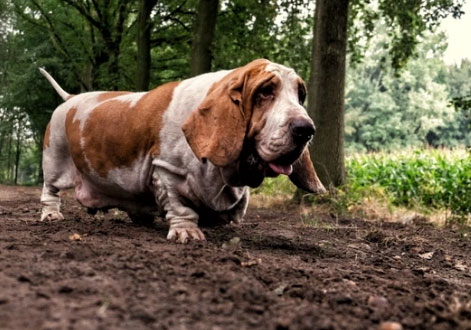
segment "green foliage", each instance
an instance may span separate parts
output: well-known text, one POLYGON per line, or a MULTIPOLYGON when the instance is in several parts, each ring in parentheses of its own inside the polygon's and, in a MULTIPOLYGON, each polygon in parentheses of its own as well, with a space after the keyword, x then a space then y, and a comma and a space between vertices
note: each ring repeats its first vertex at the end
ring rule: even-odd
POLYGON ((455 107, 455 109, 460 110, 466 111, 471 110, 471 95, 466 95, 468 96, 459 97, 455 97, 450 100, 451 105, 455 107))
POLYGON ((296 188, 291 182, 288 177, 283 175, 275 178, 266 178, 261 186, 258 187, 251 190, 252 194, 264 194, 270 196, 283 195, 287 195, 291 196, 295 193, 296 188))
POLYGON ((466 96, 470 94, 471 90, 471 60, 465 59, 460 62, 462 63, 449 66, 446 73, 445 78, 447 84, 449 88, 450 97, 455 98, 466 98, 466 96))
POLYGON ((274 61, 285 65, 291 67, 307 82, 309 76, 312 38, 312 31, 314 7, 312 1, 306 0, 299 0, 295 1, 289 0, 285 0, 280 2, 280 8, 285 15, 279 15, 278 17, 280 20, 279 24, 272 24, 276 30, 273 32, 276 37, 275 42, 269 45, 269 58, 274 61))
POLYGON ((213 65, 215 69, 225 69, 242 65, 258 57, 269 57, 269 52, 270 46, 274 44, 275 40, 273 22, 277 14, 277 7, 274 2, 263 0, 256 1, 250 0, 235 0, 228 1, 219 14, 217 23, 214 50, 214 58, 213 65))
POLYGON ((345 114, 346 126, 346 145, 348 150, 376 151, 381 150, 392 150, 405 147, 430 145, 431 146, 451 147, 470 144, 469 134, 466 129, 467 120, 463 114, 454 112, 447 104, 447 100, 456 93, 453 89, 457 90, 466 89, 471 79, 471 73, 466 73, 466 66, 448 68, 441 59, 446 46, 445 36, 441 33, 425 35, 417 50, 417 57, 411 60, 403 69, 399 77, 391 66, 391 58, 385 55, 383 49, 390 39, 385 25, 381 24, 376 29, 379 33, 371 39, 367 55, 362 64, 349 67, 347 74, 345 114))
MULTIPOLYGON (((25 185, 36 185, 40 182, 39 178, 42 173, 40 173, 41 168, 37 160, 40 159, 40 150, 37 145, 33 140, 28 140, 22 144, 22 155, 20 159, 18 171, 18 176, 16 184, 25 185)), ((4 182, 9 182, 5 180, 4 182)))
POLYGON ((449 77, 448 81, 450 92, 450 105, 454 107, 458 111, 463 111, 467 120, 467 129, 471 128, 469 120, 471 114, 471 60, 464 60, 458 65, 454 65, 450 67, 448 73, 449 77))
POLYGON ((351 190, 355 191, 366 189, 384 189, 393 204, 412 207, 422 206, 436 208, 446 208, 457 214, 471 214, 471 158, 468 152, 462 151, 452 151, 423 149, 392 153, 359 154, 347 159, 348 177, 348 184, 351 190))
POLYGON ((360 51, 366 49, 362 40, 369 40, 372 36, 379 19, 383 19, 388 27, 388 34, 390 42, 384 46, 386 50, 385 54, 389 54, 391 62, 391 67, 397 72, 404 68, 410 59, 416 55, 416 47, 420 43, 420 39, 427 30, 431 31, 438 25, 441 20, 450 14, 456 18, 460 17, 463 13, 461 9, 465 0, 381 0, 377 1, 365 0, 350 0, 350 25, 349 29, 350 39, 349 48, 354 63, 360 61, 363 57, 364 52, 360 51))
POLYGON ((303 78, 307 79, 310 65, 309 61, 311 49, 313 5, 309 0, 283 0, 279 1, 259 0, 232 0, 225 3, 219 14, 216 29, 213 66, 215 70, 235 67, 243 65, 257 58, 265 58, 294 68, 303 78))
POLYGON ((28 119, 28 117, 17 108, 7 111, 0 108, 0 182, 13 184, 30 184, 38 182, 39 168, 38 158, 40 159, 37 146, 31 134, 31 124, 28 119))

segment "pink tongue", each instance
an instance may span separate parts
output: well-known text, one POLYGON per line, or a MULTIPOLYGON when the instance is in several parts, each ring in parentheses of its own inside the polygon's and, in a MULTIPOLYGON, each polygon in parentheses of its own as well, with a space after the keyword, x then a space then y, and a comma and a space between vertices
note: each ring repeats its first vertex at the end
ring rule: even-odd
POLYGON ((293 169, 292 165, 281 165, 272 163, 268 163, 268 164, 273 171, 278 174, 282 174, 289 175, 292 173, 293 169))

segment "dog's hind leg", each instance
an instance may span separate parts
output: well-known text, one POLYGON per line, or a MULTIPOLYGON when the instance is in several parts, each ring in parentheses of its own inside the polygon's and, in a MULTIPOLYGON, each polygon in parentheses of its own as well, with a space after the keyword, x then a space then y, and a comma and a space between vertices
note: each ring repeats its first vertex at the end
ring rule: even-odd
POLYGON ((59 194, 59 189, 52 185, 45 183, 44 184, 41 196, 42 209, 41 216, 41 221, 63 220, 64 218, 60 210, 60 206, 61 202, 59 194))
MULTIPOLYGON (((44 170, 44 183, 41 198, 42 209, 41 216, 41 221, 48 220, 63 220, 64 218, 60 210, 61 200, 59 194, 61 190, 73 187, 74 185, 74 176, 75 168, 70 169, 71 161, 63 163, 55 161, 55 169, 52 173, 51 168, 45 167, 44 170)), ((47 156, 43 156, 43 165, 47 159, 47 156)))
POLYGON ((73 187, 76 174, 76 169, 70 156, 66 138, 61 139, 49 137, 49 132, 50 127, 48 126, 46 133, 43 155, 43 165, 44 183, 41 198, 42 209, 41 216, 41 221, 48 220, 63 220, 64 218, 60 210, 61 200, 59 194, 60 190, 73 187))

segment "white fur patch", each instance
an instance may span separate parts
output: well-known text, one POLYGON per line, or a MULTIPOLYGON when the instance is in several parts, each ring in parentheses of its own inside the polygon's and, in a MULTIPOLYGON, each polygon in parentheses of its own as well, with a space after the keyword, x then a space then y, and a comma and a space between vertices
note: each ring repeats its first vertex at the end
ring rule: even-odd
POLYGON ((277 158, 279 153, 284 151, 283 148, 290 148, 291 140, 289 129, 289 125, 292 120, 296 118, 304 118, 307 120, 311 120, 308 115, 306 110, 303 106, 299 104, 298 87, 298 82, 300 78, 293 69, 275 63, 271 63, 266 66, 265 71, 274 73, 280 80, 281 82, 280 90, 271 109, 265 125, 260 134, 261 138, 257 144, 257 150, 264 161, 270 161, 277 158))
MULTIPOLYGON (((198 76, 183 81, 174 89, 172 101, 164 115, 164 122, 170 120, 173 122, 178 122, 183 123, 184 119, 203 101, 212 85, 231 72, 233 70, 224 70, 216 72, 209 73, 198 76)), ((165 137, 162 133, 162 142, 165 137)), ((178 126, 179 133, 181 130, 178 126)))
POLYGON ((126 191, 134 194, 138 194, 144 192, 149 181, 149 176, 151 172, 151 168, 152 164, 150 155, 146 155, 140 157, 134 161, 130 166, 126 167, 120 167, 109 170, 107 177, 105 181, 112 182, 117 185, 122 189, 126 191))
POLYGON ((125 103, 129 103, 129 105, 132 109, 147 92, 140 92, 138 93, 133 93, 121 95, 107 100, 108 101, 112 100, 117 101, 119 101, 125 103))
POLYGON ((292 68, 289 68, 280 64, 270 62, 265 68, 265 71, 274 73, 280 78, 285 78, 289 76, 293 77, 291 78, 296 78, 297 74, 295 72, 292 68))

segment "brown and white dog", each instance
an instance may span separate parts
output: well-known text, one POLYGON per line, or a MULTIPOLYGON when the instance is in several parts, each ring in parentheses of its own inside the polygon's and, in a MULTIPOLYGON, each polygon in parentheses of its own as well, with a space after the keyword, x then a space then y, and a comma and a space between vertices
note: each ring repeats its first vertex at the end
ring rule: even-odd
POLYGON ((240 221, 246 212, 249 196, 249 187, 258 187, 264 178, 285 174, 299 187, 311 192, 322 193, 326 190, 317 177, 306 146, 315 132, 314 125, 303 106, 306 90, 303 80, 290 68, 261 59, 233 70, 205 74, 179 82, 168 83, 148 92, 137 93, 125 92, 90 92, 77 95, 68 95, 45 70, 40 70, 65 101, 54 112, 45 134, 43 157, 44 185, 41 200, 43 206, 41 220, 61 220, 59 191, 74 186, 77 200, 91 211, 119 208, 127 212, 133 221, 142 223, 152 221, 155 210, 170 223, 168 239, 184 243, 191 239, 204 240, 204 236, 198 225, 199 218, 209 223, 219 221, 240 221))

